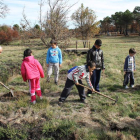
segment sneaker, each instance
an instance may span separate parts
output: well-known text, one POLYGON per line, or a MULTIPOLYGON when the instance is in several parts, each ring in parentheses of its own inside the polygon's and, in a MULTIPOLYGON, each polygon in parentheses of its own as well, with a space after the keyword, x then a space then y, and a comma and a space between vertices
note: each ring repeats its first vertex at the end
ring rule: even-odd
POLYGON ((130 88, 126 85, 125 88, 126 89, 130 88))
POLYGON ((31 102, 34 104, 36 104, 36 101, 31 102))
POLYGON ((87 94, 87 97, 91 97, 91 94, 87 94))
POLYGON ((55 81, 55 84, 58 85, 58 82, 55 81))
POLYGON ((85 103, 86 105, 87 101, 85 100, 80 100, 81 103, 85 103))
POLYGON ((131 88, 134 88, 134 85, 131 85, 131 88))
POLYGON ((59 101, 58 104, 60 106, 64 103, 61 101, 59 101))

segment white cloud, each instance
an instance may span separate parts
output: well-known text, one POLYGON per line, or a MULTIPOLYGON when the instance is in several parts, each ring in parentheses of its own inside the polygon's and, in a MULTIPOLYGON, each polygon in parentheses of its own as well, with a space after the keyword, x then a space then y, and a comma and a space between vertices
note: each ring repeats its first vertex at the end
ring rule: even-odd
MULTIPOLYGON (((136 6, 140 6, 140 1, 138 0, 100 0, 69 0, 69 4, 73 4, 77 2, 70 10, 69 16, 78 9, 81 5, 81 3, 83 3, 85 7, 89 7, 90 9, 94 10, 97 17, 97 20, 102 20, 104 17, 109 16, 110 16, 116 12, 122 11, 123 12, 128 9, 129 10, 132 12, 135 7, 136 6)), ((39 14, 39 4, 38 6, 39 0, 5 0, 4 2, 7 4, 10 10, 10 11, 6 18, 4 19, 0 19, 1 21, 0 23, 2 24, 4 23, 9 25, 16 24, 16 23, 19 24, 19 23, 22 18, 22 14, 24 6, 25 8, 25 13, 27 16, 27 18, 34 22, 37 21, 39 14)), ((48 8, 45 6, 43 9, 43 13, 46 13, 48 8)), ((70 18, 69 19, 70 21, 70 18)))

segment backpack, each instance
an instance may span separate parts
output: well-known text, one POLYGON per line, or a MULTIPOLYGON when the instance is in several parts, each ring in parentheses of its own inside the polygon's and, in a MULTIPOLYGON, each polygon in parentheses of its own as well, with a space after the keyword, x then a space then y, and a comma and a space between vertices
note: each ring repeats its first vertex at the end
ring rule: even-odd
POLYGON ((79 66, 76 66, 68 70, 68 74, 69 73, 73 70, 79 66))

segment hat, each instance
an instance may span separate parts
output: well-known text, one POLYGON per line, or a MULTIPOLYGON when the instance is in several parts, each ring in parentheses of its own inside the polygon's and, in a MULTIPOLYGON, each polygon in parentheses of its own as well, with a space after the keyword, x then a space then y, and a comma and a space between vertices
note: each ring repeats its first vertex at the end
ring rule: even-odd
POLYGON ((101 46, 102 45, 102 41, 99 39, 98 38, 95 42, 95 45, 101 46))

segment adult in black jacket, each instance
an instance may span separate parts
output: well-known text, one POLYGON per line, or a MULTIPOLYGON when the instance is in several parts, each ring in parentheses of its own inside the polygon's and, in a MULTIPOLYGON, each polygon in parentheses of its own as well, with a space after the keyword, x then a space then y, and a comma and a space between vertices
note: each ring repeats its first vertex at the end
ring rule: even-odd
MULTIPOLYGON (((104 62, 103 52, 100 48, 102 44, 102 41, 99 39, 98 38, 95 42, 94 46, 88 51, 87 58, 87 62, 90 61, 94 62, 96 64, 96 68, 91 75, 91 81, 93 86, 96 91, 100 92, 99 88, 99 84, 101 72, 101 70, 104 70, 105 69, 104 62)), ((89 90, 88 89, 87 96, 90 96, 92 92, 89 90)))

